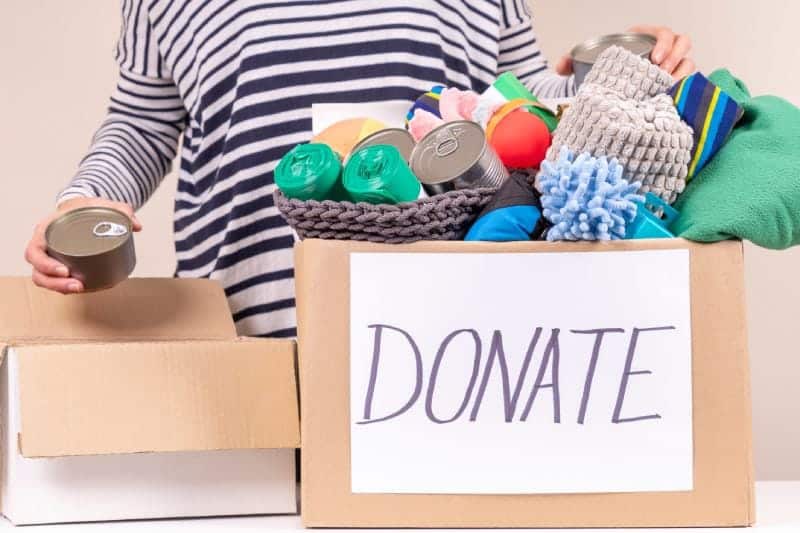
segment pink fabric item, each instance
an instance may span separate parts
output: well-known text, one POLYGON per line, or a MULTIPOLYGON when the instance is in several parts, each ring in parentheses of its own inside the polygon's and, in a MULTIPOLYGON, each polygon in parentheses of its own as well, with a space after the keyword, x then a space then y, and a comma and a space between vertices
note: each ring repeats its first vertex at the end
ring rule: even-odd
POLYGON ((419 108, 414 111, 414 115, 408 124, 408 131, 417 143, 428 133, 440 125, 444 124, 444 121, 435 115, 425 110, 419 108))
POLYGON ((472 120, 473 112, 477 105, 479 96, 475 93, 471 91, 462 91, 456 88, 445 88, 440 95, 439 108, 442 119, 446 122, 461 120, 472 120))

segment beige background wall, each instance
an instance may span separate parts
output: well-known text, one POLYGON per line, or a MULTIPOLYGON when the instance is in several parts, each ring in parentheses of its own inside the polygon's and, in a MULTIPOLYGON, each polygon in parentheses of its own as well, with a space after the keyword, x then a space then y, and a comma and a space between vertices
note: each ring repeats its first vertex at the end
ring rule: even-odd
MULTIPOLYGON (((0 158, 4 191, 0 195, 0 274, 26 275, 29 271, 21 255, 35 221, 47 213, 59 188, 68 180, 102 117, 115 75, 112 53, 119 26, 117 0, 1 0, 0 5, 0 158)), ((583 38, 623 29, 635 23, 662 23, 689 34, 694 38, 696 63, 704 70, 726 65, 746 81, 755 93, 769 92, 782 95, 800 105, 800 72, 797 68, 796 20, 800 20, 800 3, 793 0, 761 0, 757 4, 740 0, 676 0, 672 2, 541 0, 534 2, 537 29, 546 54, 553 60, 583 38)), ((798 396, 800 377, 800 350, 795 343, 800 297, 800 249, 776 254, 749 246, 746 257, 752 364, 756 466, 759 479, 800 479, 800 402, 798 396)), ((170 276, 174 260, 171 244, 171 203, 176 180, 171 175, 148 205, 139 214, 146 230, 137 239, 138 263, 136 276, 170 276)))

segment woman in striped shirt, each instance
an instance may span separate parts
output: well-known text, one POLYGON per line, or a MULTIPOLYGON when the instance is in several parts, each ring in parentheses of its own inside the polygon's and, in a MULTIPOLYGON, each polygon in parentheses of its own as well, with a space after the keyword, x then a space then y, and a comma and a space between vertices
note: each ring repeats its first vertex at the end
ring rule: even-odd
MULTIPOLYGON (((273 170, 281 156, 293 146, 311 139, 311 104, 398 101, 410 102, 437 83, 482 92, 500 72, 511 71, 541 97, 568 96, 575 91, 567 58, 550 71, 538 47, 526 0, 210 0, 122 0, 122 30, 116 52, 121 74, 107 114, 74 178, 59 197, 58 212, 86 205, 110 205, 130 214, 138 231, 141 227, 133 213, 150 197, 168 171, 182 141, 178 187, 174 208, 174 227, 178 277, 209 277, 223 284, 240 334, 285 337, 295 335, 292 234, 273 205, 273 170)), ((45 255, 43 229, 55 213, 38 225, 26 252, 35 284, 64 293, 81 292, 82 286, 64 266, 45 255)), ((638 27, 659 39, 651 59, 679 77, 692 71, 688 38, 659 27, 638 27)))

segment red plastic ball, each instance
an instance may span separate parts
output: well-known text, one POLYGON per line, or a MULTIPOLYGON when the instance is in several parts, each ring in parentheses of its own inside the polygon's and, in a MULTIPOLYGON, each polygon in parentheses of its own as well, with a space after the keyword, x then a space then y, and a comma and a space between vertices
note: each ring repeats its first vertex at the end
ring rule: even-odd
POLYGON ((545 123, 537 116, 523 109, 517 109, 506 116, 497 124, 490 138, 489 142, 505 166, 510 169, 537 168, 545 158, 545 154, 551 143, 551 135, 545 123))

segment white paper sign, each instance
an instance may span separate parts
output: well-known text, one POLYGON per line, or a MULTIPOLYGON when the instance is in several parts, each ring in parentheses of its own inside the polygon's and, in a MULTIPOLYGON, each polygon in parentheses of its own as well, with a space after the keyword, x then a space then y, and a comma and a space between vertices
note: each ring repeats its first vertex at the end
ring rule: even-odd
POLYGON ((536 254, 351 254, 351 476, 353 493, 441 493, 494 494, 683 491, 693 489, 693 464, 689 258, 687 250, 536 254))

